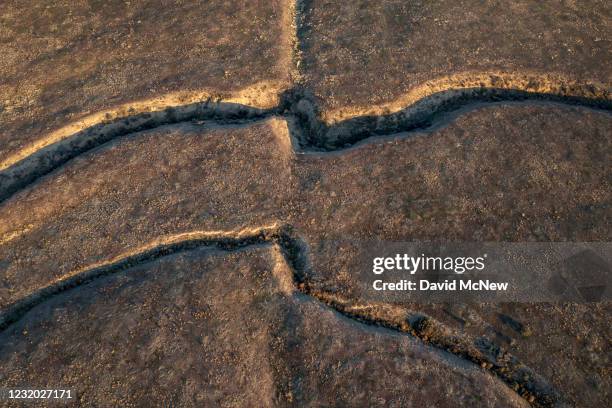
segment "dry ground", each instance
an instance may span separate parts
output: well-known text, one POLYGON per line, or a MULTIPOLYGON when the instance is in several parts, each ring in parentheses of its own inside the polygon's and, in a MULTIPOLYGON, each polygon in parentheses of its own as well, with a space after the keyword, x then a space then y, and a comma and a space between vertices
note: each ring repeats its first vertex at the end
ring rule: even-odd
MULTIPOLYGON (((229 122, 228 116, 177 121, 123 134, 60 163, 0 202, 0 310, 79 269, 131 252, 161 238, 192 231, 237 231, 269 225, 291 225, 306 245, 312 280, 328 292, 367 306, 375 301, 355 272, 369 241, 611 241, 612 120, 609 112, 564 98, 589 87, 566 86, 565 77, 597 88, 587 96, 609 101, 611 8, 603 2, 472 2, 385 2, 336 4, 329 2, 177 2, 112 3, 86 2, 47 5, 3 2, 0 10, 0 163, 60 128, 92 114, 126 103, 117 116, 164 105, 168 94, 184 92, 171 103, 180 106, 196 99, 223 96, 246 106, 271 109, 261 118, 229 122), (297 145, 309 105, 294 101, 291 109, 277 108, 283 91, 293 88, 305 93, 331 122, 374 111, 381 113, 415 102, 404 95, 429 82, 427 93, 458 88, 479 76, 485 89, 501 70, 514 79, 528 74, 543 81, 526 89, 559 93, 558 103, 536 101, 471 104, 427 128, 368 139, 351 147, 317 151, 297 145)), ((514 389, 497 374, 417 336, 375 327, 345 316, 285 280, 291 269, 273 244, 249 245, 238 251, 192 250, 146 262, 49 297, 0 332, 0 386, 73 387, 83 405, 145 406, 170 401, 181 406, 420 406, 425 399, 433 406, 546 406, 548 401, 514 389)), ((570 405, 596 407, 610 403, 610 304, 417 305, 399 301, 392 308, 429 315, 465 339, 485 336, 510 352, 550 383, 570 405)), ((523 79, 499 85, 513 87, 523 79)))

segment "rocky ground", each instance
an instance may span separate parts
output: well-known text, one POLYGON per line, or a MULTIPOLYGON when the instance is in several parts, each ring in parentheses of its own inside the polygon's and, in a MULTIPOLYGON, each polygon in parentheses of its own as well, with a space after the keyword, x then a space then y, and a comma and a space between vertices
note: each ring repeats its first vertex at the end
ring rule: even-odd
POLYGON ((610 302, 594 304, 417 304, 407 301, 382 302, 364 287, 364 276, 356 273, 372 241, 411 241, 610 242, 612 134, 609 55, 612 9, 604 2, 453 2, 257 2, 74 2, 46 4, 8 1, 0 5, 0 85, 0 262, 0 387, 74 388, 80 406, 341 406, 607 406, 610 401, 610 302), (488 347, 510 352, 490 357, 483 350, 483 337, 488 347), (297 239, 288 244, 285 228, 297 239))

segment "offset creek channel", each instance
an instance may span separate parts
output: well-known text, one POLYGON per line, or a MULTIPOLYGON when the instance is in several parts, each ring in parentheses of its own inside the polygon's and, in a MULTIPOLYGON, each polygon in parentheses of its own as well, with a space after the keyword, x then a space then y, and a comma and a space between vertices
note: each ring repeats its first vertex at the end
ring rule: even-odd
POLYGON ((37 306, 58 295, 78 288, 110 275, 128 272, 130 268, 174 254, 199 248, 209 248, 224 251, 243 250, 250 247, 266 245, 281 253, 278 262, 284 262, 291 276, 281 278, 292 283, 293 291, 306 295, 333 309, 344 316, 364 324, 383 327, 393 331, 416 337, 427 344, 446 351, 478 365, 499 378, 535 407, 559 407, 567 405, 560 393, 542 377, 505 350, 484 338, 473 338, 457 333, 430 317, 397 307, 390 307, 385 304, 356 302, 324 289, 309 278, 312 274, 306 245, 290 225, 271 225, 232 231, 194 231, 160 238, 133 251, 70 273, 48 285, 37 289, 13 303, 0 312, 0 333, 7 330, 22 319, 37 306))
MULTIPOLYGON (((511 103, 543 103, 567 105, 599 110, 608 113, 612 112, 612 100, 607 88, 590 84, 526 75, 484 73, 442 79, 428 83, 414 90, 398 100, 387 105, 329 114, 327 120, 319 110, 317 102, 309 91, 299 86, 285 91, 278 96, 278 105, 271 108, 263 108, 209 97, 179 105, 164 106, 164 101, 149 106, 145 103, 128 104, 72 123, 14 154, 0 162, 0 203, 19 191, 78 156, 115 139, 162 126, 192 121, 205 121, 220 125, 256 122, 273 116, 287 119, 294 150, 304 152, 336 152, 350 147, 365 140, 445 126, 461 114, 488 104, 511 103)), ((176 103, 176 99, 168 98, 170 104, 176 103)))

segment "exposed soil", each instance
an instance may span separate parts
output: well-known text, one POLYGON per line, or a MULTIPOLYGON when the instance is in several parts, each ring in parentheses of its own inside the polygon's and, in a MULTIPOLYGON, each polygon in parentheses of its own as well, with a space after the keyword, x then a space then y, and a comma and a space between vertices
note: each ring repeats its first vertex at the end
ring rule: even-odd
POLYGON ((420 304, 376 299, 356 272, 371 241, 464 242, 509 241, 611 241, 612 207, 612 117, 610 37, 612 10, 605 2, 421 2, 352 2, 341 4, 316 0, 264 2, 56 2, 52 5, 11 1, 0 4, 0 254, 0 387, 74 388, 80 406, 423 406, 608 406, 610 401, 610 304, 420 304))

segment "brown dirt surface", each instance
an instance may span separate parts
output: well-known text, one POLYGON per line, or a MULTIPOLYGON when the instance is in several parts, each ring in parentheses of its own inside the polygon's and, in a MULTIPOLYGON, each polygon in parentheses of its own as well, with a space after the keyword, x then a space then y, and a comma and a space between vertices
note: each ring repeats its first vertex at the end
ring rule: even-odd
POLYGON ((337 111, 343 108, 368 107, 394 101, 413 89, 429 81, 458 76, 467 80, 471 74, 494 72, 532 73, 544 77, 555 74, 571 79, 581 79, 609 85, 612 79, 610 70, 603 68, 611 65, 612 9, 606 1, 569 2, 520 0, 510 2, 469 0, 451 1, 407 1, 398 0, 337 2, 326 0, 305 1, 303 18, 306 23, 301 33, 302 51, 301 71, 308 86, 319 98, 326 111, 337 111))
POLYGON ((166 2, 4 2, 0 3, 0 242, 0 388, 17 386, 74 388, 80 406, 441 406, 572 406, 601 407, 610 403, 610 301, 594 304, 428 304, 381 299, 368 290, 360 269, 372 242, 610 242, 612 238, 612 115, 610 37, 612 10, 606 2, 456 1, 403 2, 253 1, 166 2), (483 349, 504 350, 491 358, 483 349))
POLYGON ((195 92, 205 92, 212 96, 226 96, 250 87, 261 93, 275 92, 287 86, 289 79, 287 61, 290 57, 291 42, 286 27, 291 18, 284 1, 216 1, 197 2, 142 0, 128 1, 81 1, 29 2, 9 0, 0 4, 0 116, 0 161, 53 130, 91 114, 131 102, 158 98, 177 92, 185 98, 195 92))
POLYGON ((75 389, 80 405, 96 405, 100 401, 113 406, 147 406, 172 403, 176 406, 222 406, 226 407, 290 405, 305 406, 412 406, 426 399, 441 407, 501 406, 524 407, 527 403, 497 379, 455 357, 389 330, 373 328, 346 318, 309 297, 286 291, 275 276, 282 273, 270 247, 254 248, 228 254, 199 250, 167 258, 134 268, 127 273, 100 280, 85 289, 64 294, 34 311, 36 317, 3 333, 0 341, 1 361, 0 377, 4 386, 48 382, 50 378, 64 387, 75 389))
MULTIPOLYGON (((223 127, 188 124, 134 134, 79 157, 5 203, 1 209, 6 228, 4 247, 11 250, 6 258, 2 298, 9 302, 74 270, 130 252, 160 237, 188 231, 236 230, 278 223, 293 225, 307 243, 315 277, 335 291, 366 302, 373 301, 360 291, 359 276, 353 275, 365 246, 333 246, 334 239, 391 240, 429 240, 441 237, 450 240, 608 240, 609 200, 605 167, 612 150, 605 136, 611 122, 607 115, 573 107, 501 105, 479 109, 434 132, 371 142, 343 152, 297 154, 291 149, 288 130, 284 121, 272 118, 252 125, 223 127)), ((607 311, 599 312, 587 307, 580 313, 591 314, 592 325, 580 321, 565 331, 559 331, 569 313, 563 308, 534 308, 547 317, 533 321, 525 316, 528 306, 518 305, 511 315, 530 324, 546 323, 533 338, 511 332, 501 339, 513 350, 521 351, 528 366, 546 371, 555 384, 578 398, 602 402, 600 390, 608 381, 601 364, 606 358, 605 349, 593 350, 594 360, 579 358, 554 344, 576 344, 574 337, 588 329, 596 344, 607 343, 607 311), (552 357, 562 368, 578 364, 577 369, 587 373, 579 383, 564 371, 550 370, 552 357), (542 342, 554 331, 559 343, 551 343, 543 359, 542 342)), ((466 333, 484 335, 508 330, 490 310, 470 307, 470 312, 479 316, 466 333)), ((410 310, 423 310, 452 325, 456 321, 440 308, 405 304, 410 310)))

